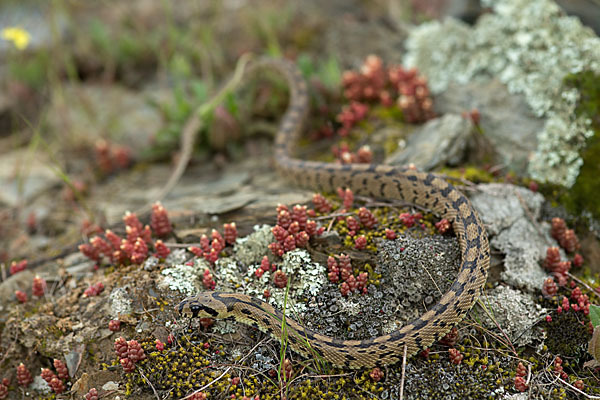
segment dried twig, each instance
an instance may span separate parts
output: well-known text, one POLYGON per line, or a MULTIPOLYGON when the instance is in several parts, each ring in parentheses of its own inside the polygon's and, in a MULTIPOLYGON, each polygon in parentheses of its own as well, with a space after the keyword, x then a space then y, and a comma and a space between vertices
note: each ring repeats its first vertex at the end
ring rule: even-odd
POLYGON ((405 372, 407 356, 407 347, 405 343, 404 348, 403 359, 402 368, 402 372, 400 386, 400 390, 399 399, 402 400, 403 398, 403 394, 405 378, 405 372))

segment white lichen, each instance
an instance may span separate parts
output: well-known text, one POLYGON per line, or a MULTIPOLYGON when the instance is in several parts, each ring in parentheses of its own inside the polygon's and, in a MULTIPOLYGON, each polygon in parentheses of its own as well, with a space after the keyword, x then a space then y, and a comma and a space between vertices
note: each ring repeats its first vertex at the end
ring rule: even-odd
POLYGON ((202 275, 206 269, 210 268, 209 263, 203 259, 196 259, 192 265, 183 264, 175 265, 171 268, 164 269, 161 273, 164 277, 162 281, 159 283, 159 287, 168 287, 170 290, 177 291, 187 296, 195 295, 198 291, 202 279, 202 275))
POLYGON ((483 295, 480 301, 488 311, 482 311, 479 306, 474 310, 481 318, 484 325, 491 330, 495 330, 498 326, 502 327, 503 333, 507 335, 512 343, 516 346, 525 346, 535 342, 538 338, 538 333, 534 331, 534 327, 549 311, 535 302, 530 295, 524 293, 506 286, 499 286, 483 295))
POLYGON ((259 262, 263 256, 270 253, 268 246, 271 243, 275 241, 275 239, 271 231, 271 226, 267 225, 260 226, 256 225, 254 227, 254 232, 242 238, 238 238, 234 247, 234 254, 239 261, 245 265, 250 265, 259 262))
POLYGON ((510 92, 522 94, 535 115, 548 118, 545 127, 538 134, 538 148, 532 156, 528 167, 530 175, 537 180, 571 186, 576 180, 582 161, 579 154, 588 138, 593 134, 588 120, 575 117, 574 108, 580 94, 575 90, 566 90, 562 82, 567 74, 589 70, 600 74, 600 40, 591 29, 583 26, 577 18, 565 16, 561 9, 551 0, 484 0, 485 5, 493 9, 494 13, 483 15, 473 28, 455 19, 425 23, 413 30, 407 41, 407 53, 404 64, 417 67, 427 76, 432 92, 439 93, 445 90, 451 82, 466 83, 475 80, 497 77, 505 84, 510 92))
POLYGON ((109 296, 110 306, 110 313, 113 318, 117 319, 121 316, 130 314, 132 311, 132 302, 128 293, 126 289, 122 287, 117 287, 111 291, 109 296))
POLYGON ((258 298, 269 303, 280 310, 286 310, 286 314, 293 316, 306 312, 306 299, 310 296, 316 295, 326 283, 325 276, 325 267, 318 263, 313 262, 308 252, 300 249, 297 249, 284 254, 280 269, 287 275, 289 282, 289 290, 286 301, 286 288, 277 288, 272 283, 272 272, 266 272, 259 278, 256 277, 255 272, 260 266, 259 264, 249 266, 244 282, 241 289, 244 293, 258 298), (269 289, 270 295, 267 299, 264 295, 264 289, 269 289))

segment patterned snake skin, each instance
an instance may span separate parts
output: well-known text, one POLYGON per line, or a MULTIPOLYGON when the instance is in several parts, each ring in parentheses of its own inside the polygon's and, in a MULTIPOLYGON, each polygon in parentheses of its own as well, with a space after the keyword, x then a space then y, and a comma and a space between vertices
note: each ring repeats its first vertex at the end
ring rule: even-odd
POLYGON ((296 159, 292 157, 292 150, 300 134, 308 112, 308 98, 307 85, 300 72, 293 63, 282 60, 261 60, 254 63, 251 69, 267 67, 274 68, 285 76, 291 90, 290 102, 275 139, 275 160, 279 171, 284 178, 298 185, 321 191, 332 192, 338 187, 349 187, 358 195, 381 198, 400 199, 429 209, 439 216, 450 220, 457 237, 461 252, 461 263, 458 275, 448 292, 444 294, 438 303, 418 318, 390 334, 363 340, 340 340, 322 335, 304 328, 265 302, 241 294, 218 292, 202 292, 181 302, 177 308, 180 314, 190 317, 224 318, 231 317, 269 333, 279 340, 286 338, 291 349, 305 356, 324 359, 336 366, 348 368, 370 367, 395 363, 403 358, 405 345, 408 357, 428 347, 441 338, 469 311, 481 293, 486 280, 489 263, 489 246, 486 231, 477 214, 466 197, 449 183, 434 174, 415 171, 386 165, 334 164, 296 159))

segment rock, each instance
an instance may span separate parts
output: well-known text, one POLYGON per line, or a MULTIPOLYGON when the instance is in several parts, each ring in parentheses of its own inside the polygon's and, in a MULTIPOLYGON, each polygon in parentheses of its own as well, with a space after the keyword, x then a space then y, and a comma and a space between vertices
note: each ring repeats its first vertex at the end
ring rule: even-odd
POLYGON ((546 118, 543 127, 536 132, 538 146, 528 159, 527 172, 533 178, 542 182, 549 182, 569 187, 574 184, 583 163, 581 154, 593 134, 588 118, 581 118, 575 111, 581 95, 577 89, 565 84, 565 76, 586 71, 600 74, 600 39, 576 18, 566 16, 553 0, 504 0, 488 2, 492 12, 483 14, 473 27, 451 18, 440 21, 426 22, 411 30, 410 35, 406 41, 405 65, 418 68, 421 73, 427 77, 430 90, 435 94, 441 94, 453 82, 464 84, 493 77, 505 84, 509 93, 522 95, 529 108, 535 115, 546 118))
POLYGON ((532 328, 548 311, 534 302, 531 296, 505 286, 498 286, 483 296, 482 301, 485 306, 488 307, 489 314, 482 310, 478 309, 483 317, 484 325, 489 329, 496 330, 499 325, 515 347, 519 347, 531 344, 535 338, 539 338, 539 334, 532 332, 532 328), (490 319, 489 315, 493 316, 494 320, 490 319))
MULTIPOLYGON (((33 271, 27 269, 20 272, 7 278, 7 279, 0 283, 0 310, 5 310, 5 304, 10 308, 10 304, 14 302, 15 296, 14 294, 16 290, 26 291, 31 285, 35 275, 33 271)), ((31 295, 27 296, 31 298, 31 295)))
POLYGON ((4 154, 0 158, 0 195, 0 202, 12 207, 21 206, 30 202, 36 197, 50 188, 61 183, 60 177, 49 168, 46 158, 43 153, 35 152, 31 152, 27 149, 20 149, 4 154))
POLYGON ((387 158, 386 163, 393 165, 404 165, 412 163, 421 169, 428 171, 444 165, 456 165, 463 159, 472 130, 472 123, 458 114, 447 114, 442 117, 431 120, 424 124, 421 129, 416 130, 408 139, 405 147, 394 152, 387 158))
POLYGON ((547 247, 556 245, 555 241, 549 236, 549 228, 547 223, 538 222, 539 217, 544 199, 540 193, 534 193, 527 189, 508 184, 486 184, 477 186, 480 192, 470 197, 474 208, 478 211, 490 237, 490 245, 505 254, 504 267, 501 277, 508 283, 517 287, 525 288, 531 292, 538 291, 547 275, 539 264, 545 255, 547 247))
POLYGON ((80 141, 83 134, 87 140, 94 141, 105 138, 130 148, 134 157, 140 154, 149 148, 155 135, 160 129, 163 123, 159 109, 149 103, 149 95, 131 90, 117 85, 105 86, 86 84, 82 85, 65 85, 62 91, 53 94, 48 111, 48 119, 49 129, 54 132, 59 132, 63 135, 72 134, 71 141, 80 141))
POLYGON ((484 135, 492 144, 500 159, 499 161, 521 175, 526 173, 529 155, 537 149, 537 134, 544 126, 544 120, 535 116, 528 106, 523 96, 509 93, 505 85, 496 79, 488 80, 475 80, 465 84, 450 84, 447 89, 435 99, 435 111, 440 114, 452 113, 457 114, 474 109, 478 110, 481 116, 480 123, 484 135))

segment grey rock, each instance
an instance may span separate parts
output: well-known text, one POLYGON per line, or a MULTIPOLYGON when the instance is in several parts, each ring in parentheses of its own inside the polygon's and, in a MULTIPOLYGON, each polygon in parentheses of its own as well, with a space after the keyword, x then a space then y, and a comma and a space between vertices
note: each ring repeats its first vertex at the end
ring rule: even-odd
POLYGON ((130 148, 134 156, 140 154, 151 146, 154 136, 163 125, 162 118, 158 109, 150 104, 149 95, 131 90, 117 85, 104 86, 96 85, 65 85, 62 91, 53 95, 47 115, 50 130, 61 134, 70 133, 74 136, 69 140, 81 140, 81 135, 86 135, 86 139, 93 141, 105 138, 130 148))
POLYGON ((421 169, 428 171, 444 165, 457 165, 464 157, 472 130, 472 122, 456 114, 447 114, 442 117, 430 120, 408 138, 406 146, 391 154, 385 162, 392 165, 404 165, 412 163, 421 169))
POLYGON ((492 143, 499 157, 501 162, 520 174, 525 174, 529 155, 537 149, 537 132, 541 131, 544 125, 544 120, 534 115, 523 96, 509 93, 505 85, 497 79, 488 80, 473 80, 466 84, 450 84, 444 92, 436 97, 435 106, 436 112, 440 114, 452 113, 460 114, 464 111, 476 109, 480 112, 481 118, 480 125, 486 138, 492 143))
POLYGON ((547 275, 541 267, 539 263, 544 256, 547 247, 555 244, 554 240, 549 237, 547 224, 538 221, 542 205, 544 201, 543 196, 528 189, 507 184, 487 184, 478 186, 479 192, 471 197, 472 204, 479 213, 490 237, 490 245, 505 254, 504 269, 501 276, 507 283, 533 292, 539 289, 547 275))
POLYGON ((7 308, 13 305, 9 305, 14 301, 15 296, 14 294, 16 290, 20 290, 24 291, 28 289, 31 285, 34 275, 33 271, 27 269, 9 277, 7 279, 0 283, 0 311, 5 310, 5 304, 7 308))
POLYGON ((484 295, 481 300, 489 313, 478 307, 472 312, 479 312, 485 326, 493 331, 497 330, 497 325, 501 326, 503 331, 507 334, 511 342, 516 346, 524 346, 532 343, 534 339, 539 337, 539 334, 533 332, 532 327, 549 311, 534 302, 531 296, 517 290, 504 286, 498 286, 484 295), (489 315, 493 316, 494 320, 489 317, 489 315))
POLYGON ((27 204, 40 194, 52 187, 58 185, 62 182, 58 175, 49 168, 44 154, 37 152, 31 153, 26 149, 20 149, 4 154, 0 158, 0 186, 2 189, 0 192, 0 202, 13 207, 19 205, 27 204))

